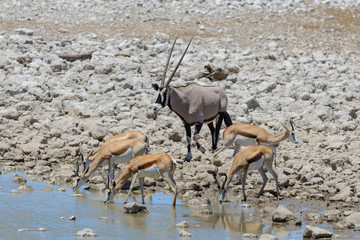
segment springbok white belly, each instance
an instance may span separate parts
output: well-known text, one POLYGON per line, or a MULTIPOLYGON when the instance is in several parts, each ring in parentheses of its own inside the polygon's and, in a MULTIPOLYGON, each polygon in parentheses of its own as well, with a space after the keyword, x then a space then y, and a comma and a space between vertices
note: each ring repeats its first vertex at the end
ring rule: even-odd
POLYGON ((123 163, 127 163, 131 161, 134 157, 133 152, 131 148, 127 149, 123 154, 119 155, 113 155, 110 159, 110 161, 114 164, 123 163))
POLYGON ((260 159, 257 161, 253 163, 251 163, 248 169, 248 171, 255 170, 256 170, 263 166, 264 162, 264 156, 262 156, 261 159, 260 159))
POLYGON ((142 169, 138 171, 138 177, 144 177, 155 178, 159 178, 161 175, 157 165, 155 164, 150 167, 145 169, 142 169))
POLYGON ((245 137, 241 135, 237 135, 237 136, 234 141, 236 145, 244 146, 248 146, 257 145, 257 142, 255 138, 251 138, 245 137))

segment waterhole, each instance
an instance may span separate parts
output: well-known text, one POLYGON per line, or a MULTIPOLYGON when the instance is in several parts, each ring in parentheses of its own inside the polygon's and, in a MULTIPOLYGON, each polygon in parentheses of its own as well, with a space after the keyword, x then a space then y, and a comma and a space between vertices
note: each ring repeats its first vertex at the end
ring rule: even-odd
MULTIPOLYGON (((268 221, 264 221, 265 217, 269 218, 271 209, 261 209, 248 205, 231 202, 222 204, 212 203, 212 214, 204 215, 194 215, 191 208, 185 205, 177 199, 177 205, 175 209, 170 206, 172 195, 161 193, 146 194, 145 203, 150 213, 134 215, 123 213, 123 197, 116 198, 113 204, 104 204, 102 200, 104 196, 102 192, 92 192, 85 190, 80 190, 81 197, 75 197, 72 188, 49 185, 45 183, 29 181, 25 184, 32 187, 34 191, 23 193, 15 193, 11 190, 16 190, 20 185, 13 183, 13 173, 0 175, 0 197, 1 201, 0 210, 1 217, 0 230, 0 239, 78 239, 75 233, 86 228, 90 228, 98 235, 97 239, 180 239, 179 232, 175 225, 182 221, 188 221, 191 227, 185 230, 192 234, 192 239, 249 239, 249 233, 256 234, 257 238, 264 233, 275 235, 279 239, 302 239, 302 233, 305 228, 304 223, 300 226, 290 225, 275 225, 268 221), (18 231, 22 229, 28 229, 35 230, 43 227, 47 231, 18 231), (68 220, 72 216, 76 216, 76 220, 68 220), (65 192, 57 191, 61 188, 65 188, 65 192), (261 221, 261 214, 265 214, 263 219, 261 221)), ((347 239, 360 237, 354 233, 342 233, 337 239, 347 239)), ((141 198, 132 196, 128 202, 141 202, 141 198)), ((332 230, 330 225, 321 225, 321 227, 332 230)), ((284 205, 295 204, 290 202, 283 202, 284 205)), ((306 206, 300 206, 306 212, 306 206)), ((15 173, 25 177, 25 174, 15 173)))

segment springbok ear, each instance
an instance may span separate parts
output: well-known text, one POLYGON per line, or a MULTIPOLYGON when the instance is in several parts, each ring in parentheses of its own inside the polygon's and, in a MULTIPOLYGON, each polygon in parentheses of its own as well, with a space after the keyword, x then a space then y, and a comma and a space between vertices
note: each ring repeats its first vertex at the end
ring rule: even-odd
POLYGON ((159 89, 159 88, 158 84, 152 84, 153 89, 156 91, 160 90, 159 89))
POLYGON ((281 123, 283 127, 284 127, 287 132, 289 132, 288 126, 287 128, 283 123, 281 123))

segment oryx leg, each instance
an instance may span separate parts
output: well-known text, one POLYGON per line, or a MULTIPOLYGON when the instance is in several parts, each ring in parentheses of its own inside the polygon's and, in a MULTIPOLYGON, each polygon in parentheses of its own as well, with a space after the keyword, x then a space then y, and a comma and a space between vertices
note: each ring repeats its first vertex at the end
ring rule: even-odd
POLYGON ((185 123, 186 136, 187 140, 187 144, 188 152, 184 160, 184 162, 190 162, 190 161, 192 157, 191 150, 191 129, 190 125, 185 123))
POLYGON ((210 130, 212 139, 212 149, 211 153, 213 154, 215 150, 215 129, 213 123, 214 122, 210 122, 209 124, 208 122, 208 126, 210 130))
POLYGON ((214 141, 215 149, 217 148, 217 144, 219 136, 220 129, 222 124, 223 118, 224 120, 224 113, 220 113, 218 119, 217 124, 216 122, 215 137, 214 141))
POLYGON ((259 172, 261 176, 263 181, 262 186, 257 196, 258 199, 263 193, 263 191, 268 181, 268 177, 267 177, 263 168, 264 167, 260 167, 258 170, 258 172, 259 172))
POLYGON ((141 177, 139 178, 140 188, 142 200, 142 204, 145 204, 144 199, 143 186, 144 188, 144 177, 141 177))
POLYGON ((203 153, 205 152, 205 150, 200 144, 198 141, 199 139, 199 134, 201 130, 203 123, 199 123, 199 122, 195 124, 195 131, 193 137, 194 140, 198 149, 203 153))
POLYGON ((125 200, 124 203, 125 204, 127 203, 128 199, 129 196, 132 191, 133 188, 135 184, 136 178, 137 180, 138 173, 135 173, 132 178, 131 184, 127 195, 125 200))

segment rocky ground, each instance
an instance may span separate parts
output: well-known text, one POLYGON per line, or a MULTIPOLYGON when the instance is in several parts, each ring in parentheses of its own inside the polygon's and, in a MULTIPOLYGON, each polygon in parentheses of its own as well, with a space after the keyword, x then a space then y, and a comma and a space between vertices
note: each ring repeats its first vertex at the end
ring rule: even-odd
MULTIPOLYGON (((356 1, 347 0, 227 1, 51 1, 43 2, 18 0, 0 2, 0 140, 0 162, 4 172, 23 171, 37 179, 70 186, 73 180, 76 155, 80 150, 86 153, 99 146, 107 137, 129 130, 140 130, 150 136, 150 152, 168 152, 181 163, 187 152, 185 133, 180 119, 166 107, 154 121, 152 107, 157 95, 150 85, 161 78, 172 41, 177 34, 178 40, 170 67, 171 72, 191 36, 193 42, 172 83, 176 86, 194 82, 205 85, 218 85, 224 89, 229 99, 228 111, 234 123, 249 123, 263 127, 274 134, 283 130, 282 123, 293 117, 298 143, 282 142, 278 149, 277 170, 282 188, 281 195, 283 199, 320 202, 329 210, 340 210, 336 223, 352 213, 341 213, 348 209, 358 214, 360 195, 360 128, 360 79, 359 74, 360 4, 356 1), (217 77, 204 77, 208 63, 222 74, 217 77)), ((217 190, 212 176, 211 153, 201 154, 193 145, 193 161, 184 164, 175 174, 181 200, 193 204, 206 204, 217 199, 217 190)), ((261 203, 274 199, 275 185, 271 179, 263 196, 260 200, 254 200, 261 183, 260 174, 252 172, 247 181, 248 200, 261 203)), ((225 173, 231 161, 232 148, 219 154, 221 175, 225 173)), ((203 146, 210 150, 210 133, 205 126, 200 135, 203 146)), ((229 199, 237 197, 241 187, 236 178, 230 187, 229 199)), ((93 176, 90 188, 99 189, 103 188, 101 176, 93 176)), ((146 186, 158 190, 164 182, 147 180, 146 186)), ((346 224, 341 228, 351 228, 346 224)))

